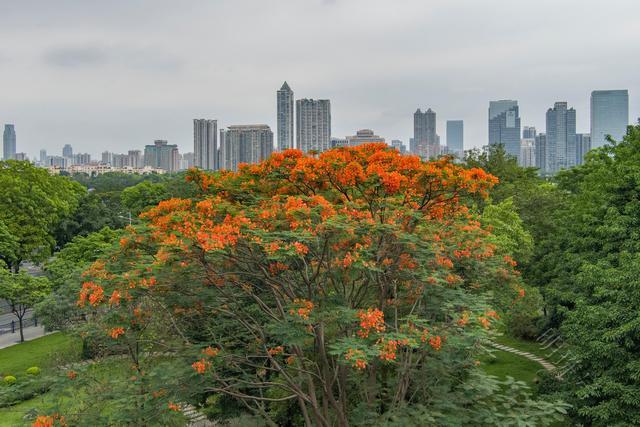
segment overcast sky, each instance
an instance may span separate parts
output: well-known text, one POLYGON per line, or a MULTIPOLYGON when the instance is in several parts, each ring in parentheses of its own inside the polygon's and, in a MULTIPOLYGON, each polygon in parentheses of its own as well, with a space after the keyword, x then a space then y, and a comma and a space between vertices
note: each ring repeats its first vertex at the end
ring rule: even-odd
POLYGON ((386 138, 407 141, 413 132, 412 115, 418 107, 437 111, 438 132, 444 143, 446 119, 464 119, 466 147, 486 145, 488 101, 499 99, 518 99, 523 124, 544 130, 544 112, 556 101, 566 101, 577 110, 578 132, 589 132, 589 94, 593 89, 629 89, 631 122, 640 115, 640 0, 303 0, 0 0, 0 123, 16 123, 18 150, 33 156, 41 147, 56 155, 66 143, 72 144, 75 152, 127 151, 163 138, 178 144, 181 152, 193 151, 192 118, 216 118, 221 128, 231 124, 268 123, 275 133, 276 91, 287 79, 297 98, 329 98, 332 104, 332 135, 343 137, 365 127, 386 138))

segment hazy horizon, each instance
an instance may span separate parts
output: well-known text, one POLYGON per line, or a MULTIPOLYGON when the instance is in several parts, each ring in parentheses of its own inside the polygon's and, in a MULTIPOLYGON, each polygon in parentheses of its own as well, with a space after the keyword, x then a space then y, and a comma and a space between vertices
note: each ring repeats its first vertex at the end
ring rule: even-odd
POLYGON ((76 152, 90 152, 95 158, 101 151, 126 152, 162 138, 178 145, 181 152, 193 151, 192 118, 218 119, 218 128, 236 124, 267 123, 276 132, 276 92, 286 79, 297 98, 331 99, 333 137, 344 137, 366 127, 389 140, 400 139, 407 144, 412 135, 414 110, 432 108, 438 115, 438 132, 444 145, 447 120, 462 119, 465 123, 465 148, 487 144, 487 111, 490 100, 518 99, 522 124, 544 131, 544 113, 557 101, 567 101, 577 112, 577 132, 589 132, 589 97, 592 90, 629 89, 630 123, 640 117, 640 58, 636 55, 640 1, 622 0, 604 3, 592 1, 470 1, 259 0, 178 3, 161 0, 95 2, 27 0, 0 6, 0 37, 6 41, 0 48, 0 124, 14 123, 17 135, 17 151, 36 156, 43 147, 49 155, 60 154, 64 144, 71 144, 76 152))

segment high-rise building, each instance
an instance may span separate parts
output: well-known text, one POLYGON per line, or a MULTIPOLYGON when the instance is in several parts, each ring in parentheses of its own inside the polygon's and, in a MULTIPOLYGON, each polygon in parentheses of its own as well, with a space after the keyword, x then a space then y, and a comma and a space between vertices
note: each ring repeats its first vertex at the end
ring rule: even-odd
POLYGON ((331 109, 329 100, 300 99, 296 101, 296 134, 297 148, 306 153, 310 151, 322 152, 331 148, 330 142, 331 138, 331 109))
POLYGON ((567 169, 575 166, 576 154, 576 113, 574 109, 568 107, 566 102, 556 102, 553 108, 548 109, 546 116, 546 168, 545 172, 553 174, 562 169, 567 169))
POLYGON ((86 165, 91 163, 91 158, 90 154, 86 153, 77 153, 72 156, 72 164, 77 165, 86 165))
POLYGON ((112 164, 112 153, 111 153, 108 151, 103 151, 101 155, 101 163, 104 164, 112 164))
POLYGON ((519 158, 519 162, 520 166, 525 167, 536 167, 535 160, 536 160, 535 153, 535 138, 523 138, 521 141, 521 150, 519 158))
POLYGON ((616 141, 620 141, 625 134, 629 123, 629 103, 627 90, 597 90, 591 92, 591 148, 597 148, 606 144, 606 136, 609 135, 616 141))
POLYGON ((222 136, 221 130, 221 150, 220 154, 223 161, 221 168, 236 171, 238 170, 238 165, 242 163, 257 163, 269 157, 273 151, 273 133, 268 125, 261 124, 257 125, 245 125, 229 126, 222 136))
POLYGON ((528 126, 524 126, 522 132, 522 138, 525 139, 535 139, 537 135, 535 127, 528 126))
POLYGON ((186 170, 191 168, 194 167, 194 153, 190 152, 189 153, 185 153, 180 156, 180 170, 186 170))
POLYGON ((413 154, 418 155, 424 159, 428 159, 437 156, 439 153, 439 145, 436 130, 436 114, 433 110, 429 109, 423 113, 419 108, 414 114, 414 129, 413 154))
POLYGON ((127 155, 128 157, 128 166, 132 167, 133 168, 142 168, 144 165, 144 158, 142 152, 139 150, 129 150, 127 155))
POLYGON ((591 138, 590 134, 576 133, 576 165, 583 165, 585 156, 591 148, 591 138))
POLYGON ((392 140, 391 143, 391 147, 395 148, 397 150, 402 154, 405 154, 406 152, 406 147, 402 141, 400 140, 392 140))
POLYGON ((277 120, 278 150, 282 150, 294 148, 294 94, 286 81, 285 81, 280 90, 277 91, 277 120))
POLYGON ((10 160, 15 159, 16 151, 16 135, 15 128, 13 124, 5 124, 3 135, 3 160, 10 160))
POLYGON ((535 165, 539 170, 540 174, 545 175, 548 168, 547 165, 547 139, 545 133, 540 133, 536 135, 535 142, 535 165))
POLYGON ((47 159, 47 153, 46 149, 41 149, 40 152, 39 160, 41 165, 46 165, 47 159))
POLYGON ((179 168, 179 154, 177 145, 171 145, 165 140, 155 140, 153 145, 146 145, 144 152, 144 160, 145 166, 149 166, 155 168, 165 170, 169 172, 176 172, 179 168))
POLYGON ((219 166, 218 157, 217 120, 197 119, 193 119, 194 131, 194 158, 195 166, 204 170, 218 170, 219 166))
POLYGON ((488 125, 489 145, 503 145, 505 152, 510 155, 516 157, 520 156, 520 128, 521 130, 518 103, 514 100, 501 100, 497 101, 490 101, 488 125))
POLYGON ((26 153, 22 152, 19 152, 15 154, 15 160, 22 161, 29 161, 28 155, 26 153))
POLYGON ((125 154, 112 153, 111 158, 110 165, 115 168, 121 168, 128 167, 129 165, 129 156, 125 154))
POLYGON ((463 120, 448 120, 446 123, 446 139, 447 151, 451 154, 453 154, 461 158, 464 156, 464 127, 463 120))
POLYGON ((54 167, 56 168, 65 169, 68 165, 68 159, 64 157, 60 156, 48 156, 46 166, 54 167))
POLYGON ((71 145, 69 144, 65 144, 63 147, 62 152, 62 156, 66 158, 72 159, 73 157, 73 150, 71 145))
POLYGON ((348 136, 346 137, 349 146, 355 146, 367 143, 384 143, 385 139, 379 136, 374 134, 373 130, 369 129, 361 129, 356 132, 356 135, 348 136))

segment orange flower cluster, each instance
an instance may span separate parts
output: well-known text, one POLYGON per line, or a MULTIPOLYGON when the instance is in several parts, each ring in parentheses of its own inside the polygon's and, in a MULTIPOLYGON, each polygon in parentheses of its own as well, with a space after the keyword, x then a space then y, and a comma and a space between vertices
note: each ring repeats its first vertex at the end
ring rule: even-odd
POLYGON ((396 359, 396 354, 398 346, 401 341, 392 340, 380 341, 379 354, 379 358, 384 361, 391 361, 396 359))
POLYGON ((402 253, 399 257, 398 263, 398 267, 400 270, 404 270, 408 269, 411 270, 417 268, 417 264, 415 260, 408 254, 406 253, 402 253))
POLYGON ((276 346, 278 347, 271 348, 267 350, 268 354, 271 356, 273 356, 281 354, 284 352, 284 347, 282 346, 276 346))
POLYGON ((380 309, 374 308, 370 308, 366 310, 368 311, 360 310, 358 311, 357 316, 360 320, 360 330, 356 333, 362 338, 367 338, 372 330, 378 333, 385 331, 384 314, 380 309))
POLYGON ((216 348, 211 348, 213 347, 209 346, 208 347, 202 350, 202 353, 207 356, 210 357, 215 357, 219 354, 220 350, 216 348))
POLYGON ((345 359, 351 362, 352 366, 353 367, 359 370, 366 369, 367 364, 364 352, 360 350, 354 349, 349 349, 345 355, 345 359))
POLYGON ((55 414, 50 416, 38 416, 32 425, 32 427, 51 427, 58 426, 62 427, 67 426, 65 419, 65 417, 58 414, 55 414))
POLYGON ((311 313, 314 307, 313 302, 305 299, 301 299, 295 298, 293 304, 297 306, 297 308, 293 308, 289 310, 289 315, 296 315, 304 320, 308 320, 311 313))
POLYGON ((121 296, 120 292, 118 290, 114 290, 109 300, 109 305, 111 306, 118 305, 120 304, 121 296))
POLYGON ((75 371, 71 370, 69 371, 68 371, 66 375, 70 380, 74 380, 77 376, 77 373, 75 371))
POLYGON ((309 251, 309 249, 305 244, 298 242, 294 242, 292 245, 298 255, 302 256, 306 255, 309 251))
POLYGON ((88 301, 90 305, 95 306, 99 305, 104 299, 104 291, 102 287, 98 285, 93 282, 84 282, 81 290, 79 295, 79 299, 77 303, 79 306, 83 307, 88 301))
POLYGON ((517 262, 510 257, 511 256, 505 255, 503 258, 506 263, 512 267, 516 267, 517 266, 517 262))
POLYGON ((118 339, 119 336, 124 334, 125 332, 124 328, 120 327, 115 327, 110 330, 109 335, 114 339, 118 339))
POLYGON ((180 407, 176 404, 172 402, 168 402, 168 409, 175 412, 180 412, 180 407))
POLYGON ((199 374, 204 374, 209 367, 211 366, 211 362, 207 361, 207 360, 203 358, 191 364, 191 367, 199 374))
POLYGON ((439 336, 434 336, 430 337, 429 342, 430 346, 436 351, 438 351, 441 349, 442 345, 442 338, 438 335, 439 336))

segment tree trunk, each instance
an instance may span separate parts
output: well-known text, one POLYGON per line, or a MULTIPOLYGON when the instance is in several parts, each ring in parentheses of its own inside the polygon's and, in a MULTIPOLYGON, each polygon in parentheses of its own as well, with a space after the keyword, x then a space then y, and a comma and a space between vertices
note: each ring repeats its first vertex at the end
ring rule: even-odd
POLYGON ((21 316, 18 317, 19 322, 20 338, 20 342, 24 342, 23 322, 23 317, 21 316))

